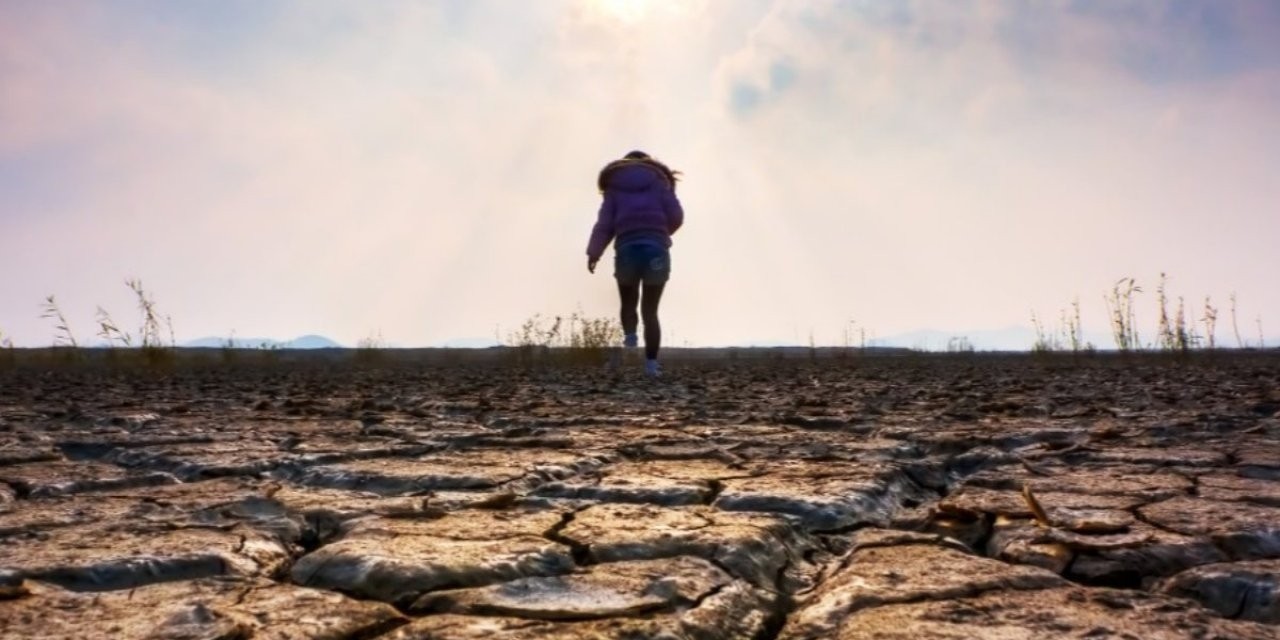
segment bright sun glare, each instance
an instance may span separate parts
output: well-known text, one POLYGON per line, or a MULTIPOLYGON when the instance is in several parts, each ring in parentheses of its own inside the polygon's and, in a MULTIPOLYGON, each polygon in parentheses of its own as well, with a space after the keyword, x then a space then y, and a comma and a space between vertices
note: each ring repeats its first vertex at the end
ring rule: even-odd
POLYGON ((603 13, 624 22, 635 22, 645 17, 648 11, 650 4, 649 0, 592 0, 595 7, 603 13))

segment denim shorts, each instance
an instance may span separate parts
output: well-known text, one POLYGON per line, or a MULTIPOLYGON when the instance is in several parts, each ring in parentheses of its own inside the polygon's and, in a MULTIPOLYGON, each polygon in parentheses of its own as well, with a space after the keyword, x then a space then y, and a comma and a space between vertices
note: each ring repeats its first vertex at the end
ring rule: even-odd
POLYGON ((647 285, 662 285, 668 281, 671 269, 671 261, 668 249, 658 245, 646 243, 635 243, 617 247, 615 254, 615 277, 620 285, 634 285, 642 282, 647 285))

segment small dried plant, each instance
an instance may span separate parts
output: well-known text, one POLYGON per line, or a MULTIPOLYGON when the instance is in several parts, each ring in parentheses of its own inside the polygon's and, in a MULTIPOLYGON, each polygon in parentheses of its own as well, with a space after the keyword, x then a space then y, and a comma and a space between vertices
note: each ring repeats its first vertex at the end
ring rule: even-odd
POLYGON ((1095 349, 1093 344, 1084 341, 1079 298, 1074 298, 1068 309, 1064 308, 1059 311, 1059 322, 1052 332, 1048 331, 1043 323, 1036 314, 1032 311, 1032 323, 1035 334, 1035 341, 1032 347, 1032 353, 1043 353, 1069 350, 1076 355, 1082 351, 1091 352, 1095 349))
POLYGON ((1237 343, 1237 348, 1243 349, 1245 345, 1240 333, 1237 321, 1237 300, 1235 292, 1232 292, 1229 297, 1230 307, 1230 314, 1233 333, 1237 343))
POLYGON ((282 353, 282 346, 277 342, 264 340, 256 346, 257 360, 263 364, 274 365, 280 362, 282 353))
POLYGON ((843 345, 842 356, 847 356, 854 347, 854 336, 856 335, 858 339, 856 348, 864 352, 866 348, 866 331, 865 327, 859 326, 857 321, 851 319, 845 325, 843 329, 843 345), (857 330, 855 335, 855 326, 857 330))
POLYGON ((523 322, 518 330, 512 332, 507 336, 506 345, 517 348, 516 357, 521 364, 532 364, 536 357, 549 357, 552 348, 562 350, 563 361, 574 363, 593 362, 622 341, 622 332, 616 320, 605 318, 590 318, 579 310, 567 317, 558 315, 550 317, 536 314, 523 322))
POLYGON ((143 357, 150 366, 158 366, 171 364, 175 356, 173 348, 177 346, 174 337, 172 323, 168 316, 164 316, 170 339, 170 343, 167 348, 163 341, 161 317, 157 311, 154 299, 145 289, 140 279, 133 278, 125 282, 137 298, 141 324, 139 329, 140 345, 143 357))
POLYGON ((1173 350, 1176 346, 1177 340, 1167 310, 1167 303, 1166 286, 1167 278, 1165 273, 1160 272, 1160 279, 1157 289, 1157 300, 1159 309, 1158 330, 1158 345, 1161 350, 1173 350))
POLYGON ((63 313, 57 303, 54 295, 48 295, 43 303, 41 318, 54 320, 55 328, 54 346, 66 346, 77 348, 78 344, 63 313))
POLYGON ((545 318, 540 314, 536 314, 524 321, 518 330, 508 335, 508 345, 522 347, 546 347, 559 346, 563 321, 562 316, 555 316, 550 319, 545 318))
POLYGON ((1079 320, 1079 310, 1078 301, 1073 301, 1073 313, 1069 314, 1065 309, 1061 311, 1060 317, 1067 343, 1069 344, 1072 352, 1080 352, 1082 336, 1079 320))
POLYGON ((1031 312, 1031 320, 1036 337, 1032 347, 1033 353, 1047 353, 1058 351, 1061 346, 1056 335, 1047 332, 1042 322, 1034 311, 1031 312))
POLYGON ((1105 297, 1110 317, 1113 338, 1118 349, 1123 352, 1136 351, 1140 346, 1136 325, 1134 310, 1134 295, 1143 291, 1132 277, 1119 279, 1114 285, 1110 295, 1105 297))
POLYGON ((132 336, 128 333, 118 328, 118 326, 107 311, 100 306, 97 306, 95 318, 99 328, 98 336, 104 339, 107 343, 108 347, 114 348, 118 342, 119 345, 127 348, 132 346, 132 336))
POLYGON ((606 318, 589 318, 580 312, 576 312, 570 316, 569 323, 570 330, 568 347, 576 349, 604 349, 618 344, 622 339, 622 331, 616 322, 606 318))
POLYGON ((1199 337, 1195 333, 1193 326, 1189 325, 1186 318, 1185 301, 1182 296, 1178 296, 1176 311, 1172 316, 1168 313, 1167 276, 1162 271, 1157 289, 1157 299, 1159 307, 1158 346, 1163 351, 1177 351, 1185 354, 1199 343, 1199 337))
POLYGON ((1205 328, 1205 333, 1207 344, 1207 348, 1211 350, 1215 349, 1216 343, 1215 337, 1216 333, 1216 323, 1218 310, 1212 306, 1210 297, 1206 296, 1204 302, 1204 308, 1201 320, 1205 328))
POLYGON ((1194 333, 1194 328, 1189 325, 1186 319, 1184 299, 1179 295, 1176 315, 1174 319, 1173 334, 1173 346, 1176 350, 1185 353, 1198 344, 1198 337, 1194 333))
POLYGON ((134 293, 138 301, 138 305, 141 316, 141 325, 139 331, 142 349, 155 348, 162 346, 161 333, 161 324, 156 309, 154 300, 144 288, 142 282, 138 279, 128 279, 125 283, 134 293))
POLYGON ((384 359, 387 345, 380 330, 361 339, 357 343, 355 354, 356 361, 361 363, 368 364, 379 362, 384 359))
POLYGON ((238 359, 237 354, 238 345, 235 336, 235 332, 233 328, 229 333, 228 337, 223 340, 220 346, 221 359, 224 364, 229 364, 233 363, 238 359))

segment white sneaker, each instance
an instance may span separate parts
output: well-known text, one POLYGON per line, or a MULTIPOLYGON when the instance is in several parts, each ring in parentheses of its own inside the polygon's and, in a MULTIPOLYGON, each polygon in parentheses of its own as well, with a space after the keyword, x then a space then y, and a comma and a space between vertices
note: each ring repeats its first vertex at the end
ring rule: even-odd
POLYGON ((645 371, 646 375, 652 378, 656 378, 662 376, 660 364, 656 359, 647 359, 645 363, 645 371))

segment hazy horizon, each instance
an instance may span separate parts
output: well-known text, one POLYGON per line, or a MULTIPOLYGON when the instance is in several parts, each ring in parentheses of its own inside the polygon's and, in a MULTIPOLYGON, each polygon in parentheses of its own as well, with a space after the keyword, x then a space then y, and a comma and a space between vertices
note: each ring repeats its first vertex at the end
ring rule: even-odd
POLYGON ((39 305, 54 294, 81 342, 94 342, 96 306, 136 333, 136 304, 123 280, 138 277, 173 324, 178 342, 209 336, 326 336, 348 346, 378 334, 390 345, 421 346, 508 333, 534 314, 613 316, 617 302, 609 264, 589 276, 583 251, 599 200, 594 175, 607 160, 640 147, 681 170, 686 226, 674 237, 672 280, 661 309, 667 344, 699 346, 759 342, 841 344, 847 332, 887 337, 927 329, 956 335, 1028 325, 1034 312, 1051 332, 1076 298, 1086 333, 1109 335, 1105 296, 1120 277, 1138 279, 1137 330, 1149 342, 1157 325, 1156 287, 1165 272, 1171 313, 1183 296, 1189 319, 1201 319, 1206 295, 1218 311, 1217 342, 1236 346, 1228 296, 1236 294, 1238 331, 1249 344, 1280 333, 1280 66, 1280 2, 1256 1, 873 2, 776 0, 571 0, 538 2, 68 1, 11 0, 0 5, 0 293, 0 332, 19 346, 48 346, 55 334, 39 305))

